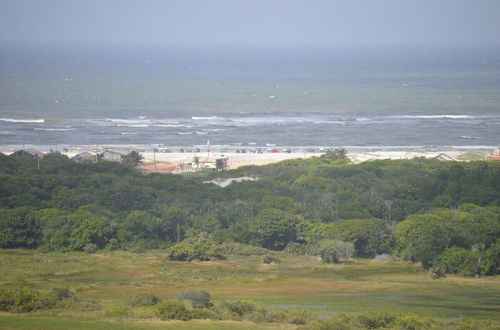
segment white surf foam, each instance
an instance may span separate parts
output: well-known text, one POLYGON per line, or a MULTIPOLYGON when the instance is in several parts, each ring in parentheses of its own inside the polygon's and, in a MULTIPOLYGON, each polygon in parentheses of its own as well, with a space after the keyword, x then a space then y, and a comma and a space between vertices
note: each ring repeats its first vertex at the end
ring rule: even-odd
POLYGON ((146 128, 150 126, 146 124, 117 124, 117 126, 121 127, 125 127, 140 128, 146 128))
POLYGON ((213 116, 199 117, 194 116, 190 118, 193 120, 212 120, 221 119, 221 118, 217 116, 213 116))
POLYGON ((44 123, 45 121, 45 119, 22 119, 4 118, 0 118, 0 121, 16 123, 44 123))
POLYGON ((37 131, 72 131, 76 129, 72 128, 39 128, 37 127, 33 129, 37 131))
POLYGON ((477 118, 476 116, 466 115, 406 115, 402 116, 396 116, 396 118, 413 119, 472 119, 477 118))

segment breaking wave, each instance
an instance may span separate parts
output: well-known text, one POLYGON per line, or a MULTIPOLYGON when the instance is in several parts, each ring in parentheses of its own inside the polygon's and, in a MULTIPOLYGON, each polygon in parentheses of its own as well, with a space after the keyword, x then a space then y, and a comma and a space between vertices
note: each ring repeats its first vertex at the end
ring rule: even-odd
POLYGON ((20 119, 4 118, 0 118, 0 121, 16 123, 44 123, 45 121, 45 119, 20 119))

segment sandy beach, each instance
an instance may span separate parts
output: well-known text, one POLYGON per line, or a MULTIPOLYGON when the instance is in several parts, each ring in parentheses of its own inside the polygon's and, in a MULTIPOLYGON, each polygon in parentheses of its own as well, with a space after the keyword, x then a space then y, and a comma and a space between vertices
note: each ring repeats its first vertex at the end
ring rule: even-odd
MULTIPOLYGON (((139 167, 147 172, 172 173, 180 173, 194 170, 193 165, 196 156, 200 164, 207 167, 214 166, 217 158, 227 158, 228 169, 236 169, 243 166, 254 165, 264 165, 292 159, 318 157, 325 153, 317 150, 298 149, 288 152, 266 150, 262 153, 252 152, 236 152, 236 150, 228 150, 224 152, 186 152, 155 152, 151 149, 136 148, 144 158, 144 163, 139 167)), ((389 160, 411 159, 419 157, 430 158, 436 158, 446 161, 463 161, 495 159, 499 157, 492 157, 493 153, 498 153, 498 149, 492 147, 480 149, 476 148, 459 150, 455 149, 449 149, 427 150, 415 148, 402 148, 398 150, 382 150, 372 149, 368 148, 348 149, 347 155, 352 163, 358 163, 376 160, 389 160)), ((99 153, 105 150, 115 151, 125 154, 135 148, 106 148, 92 149, 87 146, 81 146, 65 150, 56 150, 71 158, 82 152, 99 153)), ((0 150, 7 155, 22 148, 10 148, 0 150)), ((37 150, 46 153, 51 151, 33 146, 24 148, 28 150, 37 150)))
MULTIPOLYGON (((215 159, 222 157, 228 157, 228 169, 235 169, 243 166, 254 165, 265 165, 291 159, 318 157, 324 154, 317 152, 273 153, 269 152, 265 153, 238 153, 234 152, 220 153, 181 153, 163 153, 143 152, 144 160, 144 164, 141 168, 153 172, 171 172, 175 173, 182 172, 177 165, 182 164, 192 163, 195 157, 199 157, 199 162, 215 162, 215 159), (156 158, 156 168, 154 166, 156 158)), ((444 160, 468 161, 473 160, 486 160, 490 159, 489 153, 485 153, 466 151, 441 150, 439 151, 384 151, 362 152, 348 152, 349 159, 354 163, 358 163, 375 160, 388 160, 411 159, 419 157, 429 158, 444 157, 444 160)))

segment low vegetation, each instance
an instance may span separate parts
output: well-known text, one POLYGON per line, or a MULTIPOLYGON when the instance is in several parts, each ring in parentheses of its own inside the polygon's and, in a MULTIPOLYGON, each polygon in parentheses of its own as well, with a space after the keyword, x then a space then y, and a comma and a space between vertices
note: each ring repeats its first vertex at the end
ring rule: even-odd
POLYGON ((60 154, 49 154, 40 160, 40 170, 36 160, 14 160, 0 155, 0 263, 5 272, 0 276, 0 310, 13 313, 35 312, 40 315, 83 314, 105 319, 164 320, 211 320, 215 322, 239 322, 276 323, 313 329, 390 328, 414 329, 448 327, 457 329, 470 323, 470 328, 485 328, 499 326, 495 321, 475 321, 479 319, 494 319, 492 301, 498 300, 497 274, 500 266, 500 164, 491 162, 449 163, 419 159, 411 161, 377 161, 356 165, 350 164, 339 150, 314 159, 288 161, 268 166, 243 168, 236 171, 205 173, 203 177, 150 174, 146 175, 121 164, 104 162, 75 164, 60 154), (224 188, 201 182, 211 178, 243 175, 257 177, 261 180, 236 183, 224 188), (455 306, 447 309, 446 304, 429 303, 444 295, 455 306), (439 320, 443 315, 460 320, 439 320), (474 321, 461 321, 468 314, 474 321), (375 305, 380 312, 370 313, 375 305))

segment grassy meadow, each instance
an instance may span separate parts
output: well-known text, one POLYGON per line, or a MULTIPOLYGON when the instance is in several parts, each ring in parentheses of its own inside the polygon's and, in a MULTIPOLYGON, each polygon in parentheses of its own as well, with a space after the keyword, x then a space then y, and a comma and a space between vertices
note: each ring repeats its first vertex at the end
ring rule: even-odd
POLYGON ((434 280, 416 265, 410 265, 403 262, 378 262, 368 259, 354 259, 351 264, 323 265, 319 258, 304 256, 286 256, 280 253, 274 254, 283 261, 278 264, 264 264, 261 256, 232 256, 223 261, 193 262, 174 262, 165 260, 163 251, 151 251, 137 254, 123 251, 94 254, 76 253, 41 253, 33 250, 3 249, 0 253, 0 288, 12 288, 29 287, 44 293, 54 288, 68 288, 75 292, 82 303, 71 308, 56 308, 24 314, 0 313, 0 327, 10 329, 71 328, 131 329, 165 327, 179 329, 229 329, 237 326, 242 329, 273 328, 294 328, 294 325, 260 324, 249 322, 194 320, 188 322, 176 321, 160 321, 155 317, 154 307, 130 307, 125 304, 128 298, 138 293, 152 293, 165 300, 172 299, 181 292, 193 289, 204 290, 210 293, 214 302, 240 300, 251 300, 270 310, 283 310, 306 309, 318 314, 357 313, 380 311, 408 313, 445 320, 459 318, 500 320, 500 282, 498 277, 470 278, 455 276, 434 280), (92 303, 99 304, 101 308, 92 308, 92 303), (87 307, 84 301, 91 302, 87 307))

